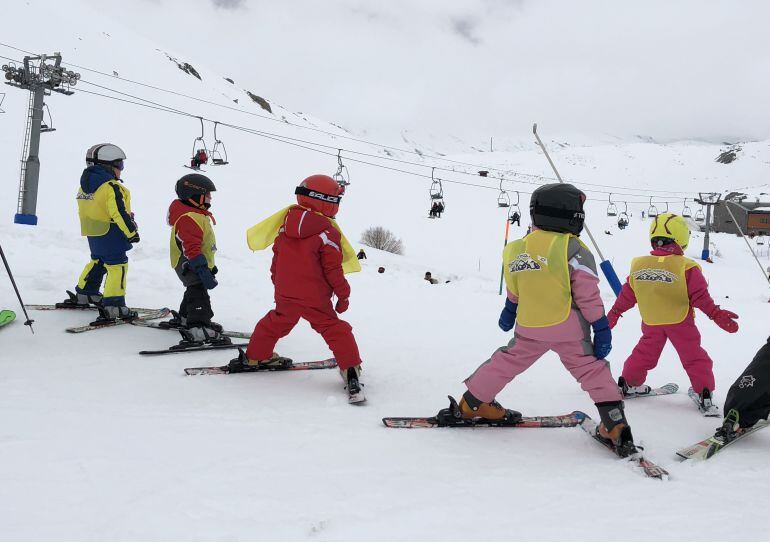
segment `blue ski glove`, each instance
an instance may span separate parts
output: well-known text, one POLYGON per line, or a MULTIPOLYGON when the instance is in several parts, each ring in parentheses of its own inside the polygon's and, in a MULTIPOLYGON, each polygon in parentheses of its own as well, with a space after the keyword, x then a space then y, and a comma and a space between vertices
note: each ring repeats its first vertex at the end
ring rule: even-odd
POLYGON ((517 311, 517 304, 512 302, 510 299, 506 299, 505 306, 501 313, 498 324, 501 329, 506 332, 511 330, 513 327, 516 319, 517 311))
POLYGON ((206 289, 210 290, 216 287, 218 283, 209 267, 205 256, 201 254, 189 261, 189 266, 198 276, 206 289))
POLYGON ((611 352, 612 346, 612 335, 607 317, 604 316, 591 324, 594 333, 593 340, 594 355, 600 359, 605 359, 607 355, 611 352))

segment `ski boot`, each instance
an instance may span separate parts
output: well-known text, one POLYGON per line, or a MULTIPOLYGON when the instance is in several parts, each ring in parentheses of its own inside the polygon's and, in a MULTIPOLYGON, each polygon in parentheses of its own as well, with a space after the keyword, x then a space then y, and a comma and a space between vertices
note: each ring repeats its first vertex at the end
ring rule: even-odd
POLYGON ((187 327, 187 318, 181 315, 176 311, 171 311, 172 316, 169 320, 163 321, 158 323, 158 327, 162 329, 178 329, 187 327))
POLYGON ((711 390, 704 388, 698 395, 691 387, 687 392, 697 405, 702 414, 707 417, 719 417, 720 415, 719 407, 713 402, 713 398, 711 390))
POLYGON ((737 410, 731 409, 725 417, 723 423, 716 431, 714 437, 724 443, 728 443, 738 436, 740 428, 739 421, 739 414, 737 410))
POLYGON ((632 433, 624 414, 623 403, 620 401, 611 402, 597 403, 596 405, 600 415, 601 421, 598 428, 598 436, 607 441, 612 445, 613 450, 620 457, 627 457, 639 451, 633 441, 632 433))
POLYGON ((239 347, 238 352, 238 357, 229 362, 228 367, 230 373, 246 372, 252 372, 264 370, 288 369, 292 365, 293 360, 281 356, 274 352, 270 358, 266 360, 260 361, 249 360, 243 350, 239 347))
POLYGON ((366 400, 363 390, 363 383, 360 382, 360 375, 362 371, 360 364, 344 370, 340 368, 340 374, 342 378, 349 395, 349 403, 353 404, 365 402, 366 400))
POLYGON ((618 385, 624 397, 634 396, 633 397, 649 394, 652 388, 649 385, 643 384, 639 386, 630 386, 621 375, 618 380, 618 385))
POLYGON ((99 304, 103 297, 101 293, 93 294, 74 293, 74 292, 67 290, 68 299, 54 305, 56 308, 67 309, 87 309, 99 304))
POLYGON ((225 336, 212 328, 207 323, 178 329, 183 339, 177 345, 182 348, 202 346, 208 344, 215 346, 226 345, 232 344, 230 337, 225 336))
POLYGON ((129 321, 138 318, 138 313, 130 309, 126 306, 108 306, 98 305, 99 317, 90 324, 96 326, 114 323, 115 321, 120 320, 129 321))
POLYGON ((448 396, 450 404, 448 408, 441 409, 435 417, 439 426, 464 426, 485 425, 500 426, 517 425, 520 421, 522 416, 519 412, 503 408, 495 400, 491 403, 483 403, 474 397, 470 392, 466 392, 459 404, 452 396, 448 396), (492 418, 481 417, 480 413, 496 417, 492 418), (479 405, 474 412, 472 405, 479 405))

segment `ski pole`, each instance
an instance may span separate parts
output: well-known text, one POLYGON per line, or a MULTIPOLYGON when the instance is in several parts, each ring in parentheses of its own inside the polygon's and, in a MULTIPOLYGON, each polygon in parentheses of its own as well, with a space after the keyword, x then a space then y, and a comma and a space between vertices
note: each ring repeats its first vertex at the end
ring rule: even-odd
MULTIPOLYGON (((504 261, 501 267, 500 283, 499 290, 499 295, 502 295, 504 278, 504 270, 505 264, 504 261)), ((510 220, 506 218, 506 223, 504 241, 504 248, 508 243, 509 234, 510 220)))
MULTIPOLYGON (((584 228, 601 261, 600 267, 607 280, 616 296, 619 296, 621 289, 621 283, 611 263, 605 259, 588 226, 587 222, 584 222, 584 228)), ((533 124, 533 132, 538 144, 543 151, 560 184, 564 182, 553 162, 545 146, 537 133, 537 123, 533 124)))
POLYGON ((34 321, 30 319, 25 306, 23 302, 18 289, 16 283, 5 255, 1 245, 0 246, 0 257, 2 257, 3 262, 12 284, 20 304, 23 312, 26 318, 24 325, 29 326, 32 333, 34 334, 34 330, 32 325, 34 321))

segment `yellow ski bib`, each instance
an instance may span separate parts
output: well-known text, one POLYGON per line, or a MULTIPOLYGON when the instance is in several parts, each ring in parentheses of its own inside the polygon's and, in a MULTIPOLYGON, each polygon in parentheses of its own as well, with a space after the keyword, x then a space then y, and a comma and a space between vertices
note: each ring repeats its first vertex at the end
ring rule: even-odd
POLYGON ((176 224, 182 217, 187 216, 194 220, 201 229, 203 233, 203 240, 201 246, 201 252, 206 259, 209 269, 215 267, 216 238, 209 217, 200 213, 192 212, 188 212, 179 217, 172 227, 170 241, 170 259, 172 268, 176 268, 182 255, 182 251, 176 238, 176 224))
POLYGON ((524 238, 509 243, 504 249, 503 254, 504 274, 507 287, 519 300, 517 320, 522 326, 539 328, 553 326, 564 322, 569 316, 572 304, 571 286, 567 256, 569 242, 573 235, 541 230, 535 230, 524 238))
MULTIPOLYGON (((277 237, 289 211, 295 205, 292 205, 279 211, 257 224, 247 230, 247 245, 253 251, 263 250, 272 245, 277 237)), ((331 224, 341 235, 341 246, 343 258, 342 265, 343 272, 347 274, 361 271, 361 265, 357 257, 357 254, 350 243, 342 232, 336 221, 331 219, 320 213, 314 212, 318 215, 328 219, 331 224)))
POLYGON ((635 258, 632 261, 629 279, 630 285, 636 296, 641 316, 644 323, 650 325, 659 325, 678 324, 686 318, 690 310, 690 305, 685 274, 688 269, 695 267, 699 267, 697 263, 683 256, 678 255, 656 256, 649 255, 635 258))
MULTIPOLYGON (((87 193, 79 189, 76 197, 81 227, 81 236, 102 236, 108 233, 111 224, 115 223, 124 231, 124 227, 112 217, 119 212, 114 201, 113 190, 119 190, 125 206, 125 210, 130 216, 131 212, 130 192, 122 183, 113 180, 104 183, 93 193, 87 193)), ((123 232, 129 235, 128 231, 123 232)))

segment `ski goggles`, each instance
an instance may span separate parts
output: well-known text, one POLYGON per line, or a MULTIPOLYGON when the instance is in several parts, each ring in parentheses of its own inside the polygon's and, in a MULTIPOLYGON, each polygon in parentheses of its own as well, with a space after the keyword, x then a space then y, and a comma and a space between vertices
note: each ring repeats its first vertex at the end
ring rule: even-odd
POLYGON ((295 190, 295 195, 299 195, 306 196, 310 198, 334 204, 339 204, 341 200, 342 195, 333 195, 327 194, 313 190, 307 188, 302 186, 298 186, 295 190))

